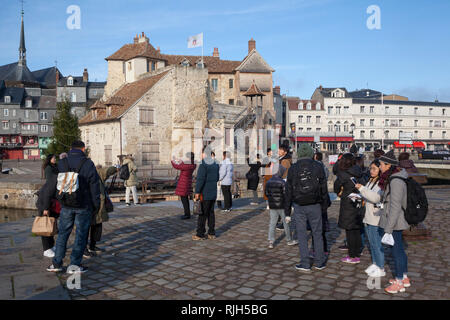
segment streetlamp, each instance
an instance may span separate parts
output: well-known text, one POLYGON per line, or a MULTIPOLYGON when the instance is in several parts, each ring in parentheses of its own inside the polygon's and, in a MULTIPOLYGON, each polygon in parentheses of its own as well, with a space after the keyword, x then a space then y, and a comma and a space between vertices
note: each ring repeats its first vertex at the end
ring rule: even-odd
POLYGON ((354 143, 354 134, 355 124, 353 123, 349 126, 351 127, 352 141, 351 143, 354 143))
POLYGON ((337 128, 338 127, 337 124, 334 124, 335 139, 334 140, 334 152, 337 152, 337 140, 336 136, 337 128))

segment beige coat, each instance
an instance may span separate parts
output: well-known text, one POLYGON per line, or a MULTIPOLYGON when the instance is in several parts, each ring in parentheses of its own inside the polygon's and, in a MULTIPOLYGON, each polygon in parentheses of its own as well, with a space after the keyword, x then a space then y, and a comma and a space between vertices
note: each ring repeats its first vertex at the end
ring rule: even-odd
POLYGON ((378 185, 379 180, 374 181, 370 180, 368 183, 359 190, 361 195, 365 200, 365 215, 363 221, 363 223, 374 226, 379 226, 379 222, 382 211, 381 209, 375 207, 375 205, 381 201, 382 194, 382 190, 378 185))
POLYGON ((129 179, 125 181, 125 185, 126 187, 130 187, 137 186, 138 184, 138 180, 136 172, 138 171, 137 167, 133 160, 129 159, 125 159, 123 163, 123 165, 124 165, 128 164, 128 168, 130 173, 129 179))

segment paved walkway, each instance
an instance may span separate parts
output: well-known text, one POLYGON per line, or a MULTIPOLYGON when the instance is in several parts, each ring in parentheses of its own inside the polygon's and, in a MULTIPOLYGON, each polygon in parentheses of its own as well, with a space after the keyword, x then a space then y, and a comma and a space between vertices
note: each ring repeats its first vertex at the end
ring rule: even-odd
MULTIPOLYGON (((111 220, 104 225, 103 241, 99 244, 107 250, 99 256, 83 261, 90 270, 81 279, 82 290, 63 290, 57 279, 65 284, 66 274, 56 276, 45 271, 45 267, 50 264, 50 259, 41 257, 40 239, 30 235, 31 218, 12 223, 0 224, 0 299, 31 299, 47 298, 62 299, 288 299, 450 299, 449 242, 450 219, 448 212, 450 208, 449 189, 439 190, 426 190, 431 203, 430 212, 425 224, 434 232, 432 240, 406 243, 409 260, 409 274, 413 285, 404 293, 393 296, 384 293, 383 288, 387 286, 388 276, 381 280, 381 289, 368 290, 364 269, 370 264, 370 255, 366 249, 359 265, 345 265, 338 261, 344 254, 336 249, 343 241, 345 235, 336 225, 339 202, 334 202, 329 211, 329 217, 331 230, 327 235, 331 252, 326 270, 305 274, 295 270, 294 266, 299 260, 298 246, 287 247, 283 232, 277 232, 278 239, 273 250, 267 248, 268 215, 263 204, 256 208, 248 206, 248 200, 240 199, 235 202, 236 210, 230 213, 216 212, 217 240, 191 241, 197 219, 179 220, 182 210, 179 203, 164 203, 131 207, 117 206, 111 220)), ((387 267, 389 277, 392 269, 387 267)))

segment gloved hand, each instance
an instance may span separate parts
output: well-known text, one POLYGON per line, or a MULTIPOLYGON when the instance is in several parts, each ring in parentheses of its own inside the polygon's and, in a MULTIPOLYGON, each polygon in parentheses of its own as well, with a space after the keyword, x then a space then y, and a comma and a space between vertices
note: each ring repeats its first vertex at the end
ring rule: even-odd
POLYGON ((381 241, 384 245, 385 244, 392 246, 394 245, 394 240, 392 234, 385 233, 381 241))
POLYGON ((290 223, 291 221, 291 217, 290 216, 286 216, 285 219, 286 223, 290 223))

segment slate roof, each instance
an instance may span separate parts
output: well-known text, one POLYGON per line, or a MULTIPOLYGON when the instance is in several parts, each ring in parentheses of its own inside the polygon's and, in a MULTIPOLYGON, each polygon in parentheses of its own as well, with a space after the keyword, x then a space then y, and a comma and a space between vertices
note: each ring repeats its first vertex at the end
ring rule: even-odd
POLYGON ((323 89, 318 88, 323 97, 331 97, 331 92, 337 89, 341 89, 342 90, 345 92, 345 97, 349 97, 349 94, 346 88, 344 87, 338 87, 340 88, 334 87, 336 88, 321 88, 323 89))
POLYGON ((274 72, 275 70, 269 66, 269 65, 256 50, 257 49, 253 49, 236 69, 237 70, 242 72, 253 73, 267 73, 274 72))
POLYGON ((39 99, 38 104, 38 108, 41 109, 56 109, 56 97, 54 96, 40 96, 39 99))
MULTIPOLYGON (((208 56, 204 56, 203 59, 205 66, 208 70, 209 73, 233 73, 237 67, 241 64, 241 61, 223 60, 217 57, 208 56)), ((170 55, 164 54, 162 55, 169 65, 177 65, 181 64, 185 60, 187 60, 191 66, 195 66, 201 59, 201 56, 176 55, 170 55)))
POLYGON ((61 87, 67 86, 67 82, 69 77, 72 77, 73 79, 73 85, 72 85, 68 87, 86 87, 87 83, 85 82, 83 82, 83 77, 77 76, 70 76, 61 78, 60 79, 58 82, 58 86, 61 87))
POLYGON ((29 70, 27 66, 20 66, 17 61, 14 63, 9 64, 1 66, 0 67, 0 80, 16 81, 31 82, 38 82, 33 73, 29 70))
POLYGON ((4 97, 6 96, 10 96, 11 98, 11 104, 21 104, 24 98, 25 94, 25 90, 24 88, 10 87, 5 87, 7 88, 3 88, 0 92, 0 104, 4 104, 4 97))
MULTIPOLYGON (((415 106, 444 107, 450 107, 450 102, 446 103, 447 102, 435 102, 419 101, 415 101, 393 100, 383 100, 383 104, 386 105, 411 105, 415 106)), ((353 103, 358 104, 381 104, 381 99, 353 99, 353 103)))
POLYGON ((113 54, 104 59, 107 60, 122 60, 126 61, 136 57, 144 57, 151 58, 159 60, 165 60, 161 55, 150 43, 146 42, 142 42, 140 43, 126 44, 113 54))
POLYGON ((32 72, 33 76, 35 77, 37 81, 46 86, 54 86, 56 83, 56 70, 58 70, 61 78, 62 76, 61 72, 57 68, 53 67, 37 70, 32 72))
POLYGON ((114 95, 105 102, 98 100, 89 108, 92 110, 97 110, 97 118, 93 120, 91 113, 89 113, 78 122, 81 124, 86 124, 117 120, 138 100, 160 80, 170 71, 167 71, 162 73, 133 82, 126 84, 116 91, 114 95), (111 116, 107 117, 106 108, 111 106, 111 116))
POLYGON ((381 98, 381 95, 382 93, 378 91, 370 89, 360 89, 362 90, 358 90, 350 92, 349 93, 350 97, 355 98, 363 98, 361 99, 368 98, 381 98))
POLYGON ((265 95, 258 87, 254 81, 250 87, 243 95, 246 96, 265 96, 265 95))

